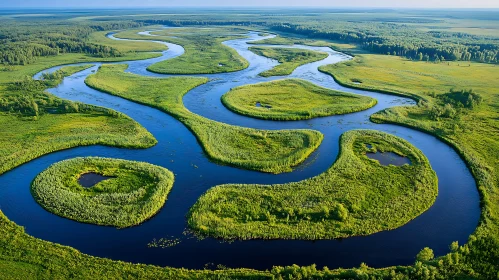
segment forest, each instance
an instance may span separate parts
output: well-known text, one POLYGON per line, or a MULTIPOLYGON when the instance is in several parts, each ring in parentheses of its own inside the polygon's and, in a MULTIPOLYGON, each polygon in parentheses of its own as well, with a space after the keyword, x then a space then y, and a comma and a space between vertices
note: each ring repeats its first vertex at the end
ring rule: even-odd
POLYGON ((103 23, 69 24, 67 22, 22 22, 20 25, 18 21, 13 22, 8 20, 0 20, 0 63, 7 65, 26 65, 34 62, 37 57, 44 56, 53 56, 65 53, 82 53, 89 54, 96 57, 119 57, 123 54, 115 48, 89 42, 88 37, 93 33, 99 31, 120 29, 137 27, 143 24, 129 21, 121 22, 103 23))
MULTIPOLYGON (((99 57, 118 57, 124 55, 114 47, 94 43, 90 40, 92 32, 133 28, 146 25, 189 26, 209 25, 248 26, 267 28, 271 31, 288 33, 318 39, 332 40, 358 44, 362 49, 375 53, 406 57, 414 60, 439 62, 452 61, 475 61, 489 63, 499 63, 499 35, 473 34, 439 27, 439 21, 427 19, 414 20, 411 16, 396 18, 396 15, 367 17, 358 19, 354 16, 334 16, 326 14, 298 16, 293 11, 277 16, 269 12, 263 11, 259 13, 249 13, 239 16, 237 20, 229 13, 218 15, 208 12, 204 14, 192 15, 180 13, 168 16, 158 15, 151 17, 140 15, 129 17, 123 16, 119 21, 114 17, 99 17, 89 21, 40 20, 36 18, 28 21, 24 20, 0 19, 0 63, 7 65, 22 65, 32 63, 38 56, 49 56, 61 53, 84 53, 99 57), (418 27, 420 26, 434 28, 427 30, 418 27)), ((461 15, 437 15, 443 18, 453 18, 461 15)), ((470 17, 474 20, 478 18, 478 14, 470 17)))
MULTIPOLYGON (((179 16, 177 20, 145 19, 137 19, 146 24, 163 24, 171 26, 210 25, 262 26, 276 32, 284 32, 316 39, 324 39, 358 44, 362 49, 376 53, 406 57, 414 60, 440 62, 451 61, 476 61, 488 63, 499 63, 499 35, 495 36, 480 35, 461 32, 452 32, 440 29, 425 31, 415 27, 410 20, 403 18, 395 22, 390 18, 385 19, 381 16, 359 20, 355 17, 341 17, 329 16, 321 14, 316 16, 308 15, 298 17, 291 15, 277 17, 270 14, 265 14, 261 17, 249 16, 243 17, 239 20, 214 18, 186 19, 179 16)), ((436 22, 430 21, 430 25, 436 22)))

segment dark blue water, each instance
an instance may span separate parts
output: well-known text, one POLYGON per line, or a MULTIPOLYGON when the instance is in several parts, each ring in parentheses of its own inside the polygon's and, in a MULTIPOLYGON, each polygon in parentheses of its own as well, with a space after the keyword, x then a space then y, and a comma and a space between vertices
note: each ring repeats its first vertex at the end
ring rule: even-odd
POLYGON ((377 152, 375 153, 369 152, 365 155, 369 158, 376 160, 382 165, 389 166, 387 165, 401 166, 405 164, 411 164, 411 162, 409 158, 402 156, 392 152, 377 152))
POLYGON ((100 174, 99 174, 91 172, 83 174, 78 178, 78 183, 82 186, 86 188, 89 188, 94 186, 100 182, 113 178, 113 177, 108 176, 104 176, 100 174))
MULTIPOLYGON (((315 264, 332 268, 358 266, 362 261, 373 267, 412 264, 419 250, 430 246, 438 256, 449 252, 448 246, 456 240, 463 244, 476 227, 480 214, 478 193, 470 172, 455 151, 434 137, 421 132, 393 125, 371 123, 368 116, 384 108, 415 103, 409 99, 341 87, 329 76, 318 72, 317 66, 346 60, 351 58, 326 48, 300 46, 296 47, 329 52, 329 58, 299 67, 289 76, 304 79, 325 87, 370 96, 378 100, 378 104, 369 110, 352 114, 299 121, 280 122, 254 119, 232 113, 221 104, 220 97, 232 87, 277 79, 260 77, 256 75, 277 65, 276 61, 258 56, 247 50, 247 41, 261 38, 250 32, 249 38, 224 42, 235 49, 251 63, 243 72, 203 75, 214 79, 210 82, 194 89, 184 97, 184 103, 189 110, 211 119, 235 125, 265 129, 311 128, 321 131, 326 138, 315 153, 291 173, 273 175, 218 165, 209 161, 190 131, 175 119, 160 111, 91 89, 84 84, 84 80, 97 66, 68 77, 52 93, 62 98, 110 108, 127 114, 148 129, 158 139, 158 145, 148 149, 130 150, 100 146, 80 147, 53 153, 36 159, 0 176, 0 208, 11 220, 24 227, 29 234, 42 239, 70 246, 91 255, 126 261, 177 267, 200 268, 209 263, 268 270, 274 265, 306 265, 315 264), (363 237, 355 237, 338 240, 304 241, 296 240, 253 240, 228 243, 209 238, 200 241, 185 233, 186 225, 185 215, 201 194, 213 186, 228 183, 255 183, 268 184, 298 181, 320 174, 332 165, 338 154, 340 134, 352 129, 376 129, 404 138, 421 150, 428 158, 439 179, 439 194, 435 203, 429 210, 400 228, 363 237), (56 216, 46 211, 35 202, 30 193, 30 182, 52 163, 79 156, 98 156, 143 161, 166 167, 175 173, 176 180, 166 203, 160 212, 150 220, 136 227, 121 229, 84 224, 56 216), (160 238, 181 238, 180 245, 166 248, 148 248, 147 243, 160 238)), ((146 67, 151 64, 183 54, 183 47, 168 43, 169 49, 159 58, 129 62, 128 72, 151 76, 170 76, 147 72, 146 67)))

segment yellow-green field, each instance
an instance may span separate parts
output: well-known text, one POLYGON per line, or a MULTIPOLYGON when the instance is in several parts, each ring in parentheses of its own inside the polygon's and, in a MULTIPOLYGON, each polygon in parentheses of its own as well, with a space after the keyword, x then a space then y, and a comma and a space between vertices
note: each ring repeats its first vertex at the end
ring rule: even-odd
POLYGON ((260 44, 283 45, 303 45, 323 47, 329 47, 336 50, 344 50, 355 49, 356 47, 355 45, 351 44, 327 40, 320 40, 312 39, 301 37, 288 37, 291 36, 296 36, 295 34, 291 34, 281 33, 282 34, 290 35, 285 37, 281 36, 278 36, 271 38, 259 40, 258 41, 248 42, 251 44, 260 44))
POLYGON ((153 72, 165 74, 201 74, 230 72, 242 70, 248 67, 249 63, 233 49, 222 44, 223 41, 239 38, 243 37, 244 30, 229 28, 175 28, 152 32, 155 37, 137 34, 138 30, 130 30, 122 32, 116 34, 115 37, 129 39, 156 40, 174 43, 182 46, 185 50, 184 54, 178 57, 150 65, 147 69, 153 72))
POLYGON ((107 38, 106 36, 110 31, 102 31, 100 32, 96 32, 89 35, 89 41, 96 44, 103 45, 115 48, 119 51, 123 53, 136 52, 148 52, 163 51, 168 49, 165 45, 153 42, 143 42, 131 41, 115 40, 107 38))
POLYGON ((229 109, 237 113, 257 118, 277 120, 297 120, 356 112, 370 108, 376 104, 376 100, 369 97, 351 94, 323 88, 306 81, 297 79, 286 79, 269 82, 243 86, 235 88, 222 96, 222 103, 229 109))
POLYGON ((249 50, 261 56, 278 60, 280 64, 269 70, 268 70, 258 74, 263 77, 276 76, 282 76, 291 74, 296 68, 302 65, 324 59, 328 57, 328 53, 300 49, 286 48, 258 47, 250 47, 249 50))
POLYGON ((483 94, 487 101, 494 101, 499 85, 499 66, 492 64, 465 62, 446 62, 438 64, 408 60, 400 57, 383 55, 361 54, 351 61, 321 67, 320 70, 331 74, 340 82, 345 85, 366 89, 383 90, 404 94, 412 94, 427 98, 429 92, 443 93, 448 91, 452 88, 472 89, 483 94))
POLYGON ((499 125, 499 67, 492 64, 471 63, 467 62, 431 63, 410 61, 399 57, 376 55, 360 55, 353 61, 321 67, 321 71, 332 74, 339 83, 348 86, 371 90, 375 90, 410 96, 418 100, 418 106, 408 107, 397 107, 388 109, 371 116, 372 121, 399 124, 422 130, 438 137, 455 148, 468 164, 476 180, 482 199, 482 218, 480 224, 467 245, 470 251, 471 261, 477 266, 483 265, 482 269, 493 276, 493 266, 486 262, 475 262, 480 259, 484 260, 499 254, 499 189, 499 125), (472 107, 468 107, 460 105, 456 106, 449 102, 448 97, 459 96, 452 88, 459 91, 469 89, 483 98, 483 101, 472 107), (352 81, 362 82, 357 85, 352 81))

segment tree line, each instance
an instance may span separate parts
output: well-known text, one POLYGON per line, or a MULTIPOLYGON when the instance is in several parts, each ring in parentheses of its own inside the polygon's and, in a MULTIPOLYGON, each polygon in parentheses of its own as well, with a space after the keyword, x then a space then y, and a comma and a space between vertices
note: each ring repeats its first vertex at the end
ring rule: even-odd
POLYGON ((475 61, 489 63, 499 63, 499 38, 491 38, 483 36, 477 36, 463 33, 441 32, 421 32, 402 26, 382 23, 378 24, 352 23, 348 22, 335 25, 334 23, 324 24, 319 26, 309 25, 280 23, 271 24, 271 29, 303 35, 313 38, 335 40, 359 44, 363 48, 372 52, 376 53, 401 56, 416 60, 440 62, 445 61, 475 61))
POLYGON ((307 18, 302 19, 290 18, 284 16, 279 18, 268 15, 259 18, 245 17, 236 20, 228 17, 213 17, 207 16, 187 19, 181 16, 176 17, 172 16, 164 19, 138 19, 137 21, 146 24, 159 24, 171 26, 210 25, 261 26, 268 27, 272 30, 302 35, 316 39, 334 40, 357 44, 364 49, 374 53, 385 54, 406 57, 413 60, 438 62, 449 61, 475 61, 489 63, 499 63, 499 37, 473 35, 461 32, 430 31, 424 32, 408 25, 376 21, 346 21, 330 19, 320 21, 307 18))
POLYGON ((110 22, 95 23, 89 24, 81 23, 75 24, 64 22, 22 22, 5 20, 0 23, 0 63, 6 65, 26 65, 34 62, 37 57, 57 55, 63 53, 83 53, 98 57, 116 57, 124 55, 119 51, 112 47, 100 45, 89 42, 88 37, 93 32, 100 31, 133 28, 142 26, 142 23, 130 21, 110 22))
POLYGON ((306 17, 299 19, 288 16, 277 17, 272 15, 256 17, 243 16, 236 19, 229 16, 220 16, 200 15, 196 17, 188 17, 182 15, 157 16, 153 19, 147 18, 139 18, 134 20, 120 21, 78 22, 58 21, 42 22, 2 20, 0 26, 0 63, 7 65, 26 65, 34 62, 37 57, 56 55, 62 53, 83 53, 98 57, 115 57, 124 55, 114 48, 100 45, 89 42, 88 37, 92 32, 140 27, 144 25, 159 24, 173 26, 212 25, 255 26, 264 26, 276 31, 287 32, 306 36, 310 38, 336 40, 345 42, 354 43, 371 52, 406 57, 413 60, 438 62, 449 61, 475 61, 489 63, 499 63, 499 37, 474 35, 461 32, 455 32, 433 31, 425 32, 405 24, 377 21, 353 21, 329 19, 320 20, 306 17))

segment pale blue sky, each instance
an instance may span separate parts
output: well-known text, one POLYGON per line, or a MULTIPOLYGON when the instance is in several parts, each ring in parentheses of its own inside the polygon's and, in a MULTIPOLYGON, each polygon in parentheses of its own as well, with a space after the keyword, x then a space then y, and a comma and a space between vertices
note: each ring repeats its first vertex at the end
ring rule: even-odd
POLYGON ((410 8, 499 8, 499 0, 408 0, 324 0, 241 0, 158 0, 0 0, 0 8, 8 8, 43 7, 47 8, 54 7, 73 7, 77 8, 94 7, 100 7, 104 8, 113 7, 168 7, 191 6, 205 7, 210 6, 214 7, 221 6, 282 6, 286 7, 295 6, 303 6, 342 7, 387 7, 410 8))

